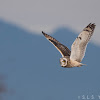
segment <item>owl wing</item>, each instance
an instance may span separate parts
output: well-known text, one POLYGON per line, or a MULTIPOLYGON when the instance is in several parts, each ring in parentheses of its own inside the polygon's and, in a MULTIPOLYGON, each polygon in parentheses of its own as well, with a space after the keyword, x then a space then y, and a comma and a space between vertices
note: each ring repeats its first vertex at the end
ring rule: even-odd
POLYGON ((89 41, 91 37, 92 36, 96 25, 95 24, 91 24, 91 23, 86 27, 85 27, 81 33, 79 35, 74 42, 71 47, 71 54, 70 59, 80 62, 81 62, 85 54, 86 48, 89 41))
POLYGON ((46 38, 48 40, 54 45, 61 54, 63 56, 70 56, 71 52, 67 47, 62 44, 54 38, 47 34, 42 31, 43 34, 46 38))

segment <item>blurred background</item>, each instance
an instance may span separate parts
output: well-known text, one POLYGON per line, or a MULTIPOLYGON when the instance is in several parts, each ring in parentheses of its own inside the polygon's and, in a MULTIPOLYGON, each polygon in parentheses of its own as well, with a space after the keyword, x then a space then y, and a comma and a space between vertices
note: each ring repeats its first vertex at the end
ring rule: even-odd
POLYGON ((91 0, 85 1, 87 0, 28 0, 0 0, 0 100, 68 100, 82 100, 84 95, 86 100, 87 98, 91 98, 92 94, 96 100, 99 100, 98 95, 100 95, 100 67, 99 63, 100 51, 100 22, 99 23, 100 15, 99 11, 100 7, 100 1, 98 0, 91 1, 91 0), (52 44, 47 41, 41 33, 43 31, 52 36, 65 45, 70 49, 73 42, 77 36, 90 22, 92 23, 96 23, 96 28, 93 37, 88 45, 85 57, 82 62, 88 66, 83 66, 79 68, 62 68, 60 65, 59 60, 61 57, 60 53, 56 49, 52 44))

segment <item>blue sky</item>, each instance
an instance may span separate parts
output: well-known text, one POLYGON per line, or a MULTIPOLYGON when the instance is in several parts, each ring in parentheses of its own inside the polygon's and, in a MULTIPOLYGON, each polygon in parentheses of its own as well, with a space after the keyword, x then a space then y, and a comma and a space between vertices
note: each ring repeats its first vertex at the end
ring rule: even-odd
MULTIPOLYGON (((83 66, 79 68, 63 68, 60 66, 59 59, 61 56, 59 52, 54 48, 54 46, 45 39, 44 36, 40 35, 32 34, 25 30, 15 25, 6 22, 2 20, 0 22, 0 28, 1 26, 0 33, 0 74, 5 76, 5 80, 3 80, 7 90, 7 91, 1 94, 2 98, 8 100, 23 100, 21 99, 28 100, 41 100, 64 100, 68 99, 71 100, 78 99, 78 96, 84 95, 88 95, 91 96, 92 94, 96 96, 100 95, 100 91, 99 86, 100 82, 99 78, 100 74, 99 60, 100 52, 99 54, 100 48, 100 47, 90 43, 88 45, 87 51, 85 57, 82 62, 86 64, 87 64, 87 66, 83 66)), ((62 28, 58 28, 52 36, 70 48, 70 46, 73 42, 76 37, 77 37, 71 29, 60 27, 62 28)))

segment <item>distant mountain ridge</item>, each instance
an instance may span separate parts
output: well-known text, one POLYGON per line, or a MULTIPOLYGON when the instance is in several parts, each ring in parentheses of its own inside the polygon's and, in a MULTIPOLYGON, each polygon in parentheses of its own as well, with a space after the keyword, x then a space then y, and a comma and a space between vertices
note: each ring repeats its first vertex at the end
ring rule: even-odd
MULTIPOLYGON (((79 68, 70 68, 72 69, 64 68, 60 67, 59 60, 61 56, 54 46, 45 39, 44 36, 40 35, 33 34, 29 34, 29 32, 15 25, 10 24, 0 20, 0 71, 1 75, 2 73, 8 76, 7 84, 9 88, 13 88, 16 90, 16 94, 12 97, 8 96, 9 100, 20 100, 19 97, 19 93, 24 99, 25 100, 30 100, 34 99, 35 100, 39 100, 43 99, 44 100, 48 100, 50 96, 51 100, 59 100, 63 99, 64 100, 68 99, 72 100, 77 99, 77 95, 87 94, 89 90, 90 95, 92 92, 95 93, 99 87, 100 81, 99 79, 100 73, 99 59, 100 55, 100 47, 90 43, 88 44, 85 57, 82 62, 86 64, 87 64, 87 66, 83 66, 79 68)), ((73 42, 77 36, 73 31, 67 28, 61 28, 57 29, 51 36, 52 36, 57 39, 57 40, 70 48, 73 42)))

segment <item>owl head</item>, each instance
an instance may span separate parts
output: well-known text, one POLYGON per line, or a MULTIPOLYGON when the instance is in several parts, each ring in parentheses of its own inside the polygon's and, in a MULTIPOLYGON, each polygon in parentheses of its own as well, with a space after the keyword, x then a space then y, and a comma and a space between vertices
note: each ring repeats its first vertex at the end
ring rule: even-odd
POLYGON ((62 67, 66 67, 68 63, 68 62, 67 58, 63 57, 64 58, 60 58, 60 64, 62 67))

